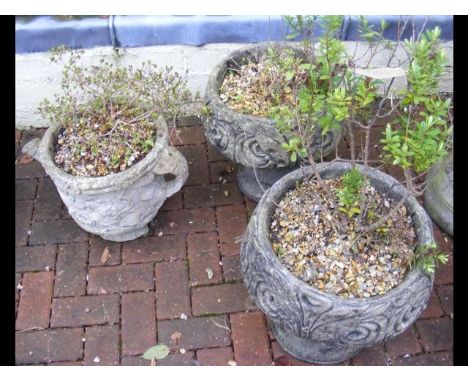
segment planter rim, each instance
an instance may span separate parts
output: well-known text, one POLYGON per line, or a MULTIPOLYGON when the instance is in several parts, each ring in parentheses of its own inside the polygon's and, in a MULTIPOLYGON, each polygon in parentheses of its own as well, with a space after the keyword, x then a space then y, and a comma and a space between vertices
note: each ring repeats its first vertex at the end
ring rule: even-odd
POLYGON ((55 164, 52 158, 54 139, 61 126, 57 125, 50 126, 38 144, 37 150, 33 157, 41 163, 47 173, 54 181, 58 180, 63 187, 78 193, 96 194, 118 190, 133 182, 137 179, 150 168, 154 166, 155 161, 163 150, 168 140, 168 128, 164 118, 160 115, 154 122, 156 133, 156 138, 154 146, 150 152, 136 164, 118 173, 110 174, 103 176, 92 177, 88 176, 76 176, 66 172, 55 164))
MULTIPOLYGON (((279 260, 273 250, 269 237, 270 230, 269 225, 274 208, 273 202, 277 203, 283 197, 285 192, 293 188, 296 183, 313 174, 311 166, 307 166, 293 171, 283 177, 267 190, 257 205, 253 216, 257 221, 258 229, 261 233, 257 236, 259 243, 268 249, 266 256, 272 259, 275 265, 287 279, 293 289, 302 289, 306 293, 314 293, 336 302, 343 303, 351 307, 371 302, 377 302, 389 298, 407 288, 413 281, 422 276, 428 276, 419 267, 408 271, 402 282, 384 294, 368 297, 346 298, 322 291, 308 284, 292 274, 279 260)), ((413 227, 416 232, 418 246, 435 243, 432 230, 432 222, 424 209, 413 196, 409 196, 404 205, 413 218, 413 227)), ((368 175, 372 185, 378 190, 374 183, 377 176, 387 184, 389 184, 393 194, 405 192, 406 188, 393 177, 373 168, 368 168, 368 175)), ((318 165, 318 170, 322 172, 332 169, 339 171, 345 171, 353 166, 349 163, 341 162, 329 163, 323 162, 318 165)), ((365 166, 355 165, 362 170, 365 166)), ((429 275, 432 283, 434 275, 429 275)))
POLYGON ((218 80, 218 76, 223 72, 223 80, 228 62, 234 58, 241 57, 250 52, 264 52, 269 46, 281 49, 291 49, 298 53, 304 52, 302 51, 304 50, 288 42, 261 42, 237 49, 233 51, 222 59, 211 71, 208 80, 205 95, 206 104, 214 103, 217 109, 223 111, 231 117, 236 119, 243 118, 248 118, 255 122, 256 121, 263 124, 268 123, 274 125, 275 123, 271 118, 254 116, 250 114, 246 114, 240 113, 228 107, 225 103, 221 101, 219 89, 222 83, 218 80))

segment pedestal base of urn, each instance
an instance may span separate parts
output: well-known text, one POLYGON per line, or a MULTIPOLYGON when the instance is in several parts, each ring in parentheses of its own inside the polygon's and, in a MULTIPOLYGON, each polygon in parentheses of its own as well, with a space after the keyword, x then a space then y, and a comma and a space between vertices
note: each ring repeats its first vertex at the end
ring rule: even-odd
POLYGON ((247 197, 257 202, 260 200, 266 190, 270 188, 275 182, 288 173, 298 168, 297 166, 292 166, 280 168, 264 169, 247 167, 240 164, 239 163, 237 173, 237 178, 240 190, 247 197))
POLYGON ((275 338, 284 350, 289 354, 299 360, 310 363, 323 364, 336 364, 348 360, 357 354, 361 350, 354 347, 344 346, 338 346, 335 342, 331 343, 314 341, 299 337, 293 333, 278 326, 273 324, 271 325, 275 338))

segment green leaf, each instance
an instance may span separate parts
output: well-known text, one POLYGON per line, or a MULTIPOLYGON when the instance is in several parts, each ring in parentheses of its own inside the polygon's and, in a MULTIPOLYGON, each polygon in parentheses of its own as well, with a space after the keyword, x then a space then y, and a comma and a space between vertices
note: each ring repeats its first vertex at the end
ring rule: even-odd
POLYGON ((304 70, 310 70, 312 66, 312 65, 308 63, 303 63, 305 64, 301 64, 299 67, 299 69, 304 70))
POLYGON ((297 154, 295 151, 291 153, 291 160, 292 162, 296 162, 297 158, 297 154))
POLYGON ((156 359, 158 360, 166 358, 169 353, 169 349, 166 345, 162 344, 160 344, 152 347, 147 350, 142 356, 143 359, 150 360, 156 359))
POLYGON ((286 39, 291 40, 299 36, 299 33, 290 33, 292 34, 288 34, 286 37, 286 39))
POLYGON ((285 79, 288 81, 292 79, 294 77, 295 73, 291 71, 289 72, 287 72, 285 76, 285 79))

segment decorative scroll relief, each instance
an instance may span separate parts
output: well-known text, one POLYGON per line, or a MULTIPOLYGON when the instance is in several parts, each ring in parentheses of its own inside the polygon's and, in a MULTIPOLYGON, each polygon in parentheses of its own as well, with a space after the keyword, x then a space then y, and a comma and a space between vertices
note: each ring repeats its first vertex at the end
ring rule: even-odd
POLYGON ((262 248, 257 236, 258 230, 257 214, 253 214, 241 250, 242 274, 249 292, 257 304, 273 323, 291 331, 296 336, 338 347, 343 346, 359 349, 367 347, 399 334, 408 328, 416 319, 424 308, 430 295, 432 284, 431 279, 423 274, 407 289, 402 289, 395 297, 387 296, 374 301, 368 300, 356 305, 350 301, 333 299, 310 289, 296 290, 284 274, 268 256, 268 248, 262 248))

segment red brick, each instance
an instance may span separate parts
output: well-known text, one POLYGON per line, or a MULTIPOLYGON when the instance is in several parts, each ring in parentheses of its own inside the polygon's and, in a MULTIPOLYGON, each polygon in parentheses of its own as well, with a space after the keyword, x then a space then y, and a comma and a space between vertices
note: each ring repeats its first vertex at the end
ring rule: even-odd
POLYGON ((185 147, 180 147, 179 151, 186 159, 188 163, 189 169, 189 176, 184 186, 194 185, 209 184, 210 182, 207 157, 206 150, 205 146, 187 146, 185 147))
POLYGON ((228 366, 228 362, 234 359, 233 351, 231 347, 224 347, 222 348, 202 349, 197 351, 197 359, 201 367, 202 366, 228 366))
POLYGON ((186 258, 185 239, 182 235, 164 235, 160 237, 159 236, 139 238, 138 240, 123 243, 122 255, 124 263, 135 263, 161 261, 169 261, 186 258))
POLYGON ((243 313, 231 314, 230 318, 232 330, 232 336, 235 358, 238 365, 271 365, 272 363, 265 319, 261 312, 253 312, 249 313, 243 313))
POLYGON ((30 225, 31 217, 33 209, 33 201, 15 201, 15 242, 16 246, 23 246, 27 244, 28 240, 28 232, 30 229, 30 225))
POLYGON ((216 184, 184 187, 183 191, 184 193, 184 204, 186 208, 203 207, 217 206, 228 205, 241 202, 243 200, 242 195, 236 183, 228 183, 224 184, 216 184))
POLYGON ((176 121, 176 126, 179 127, 186 127, 191 126, 200 127, 202 124, 200 117, 193 115, 191 116, 182 116, 177 118, 176 121))
POLYGON ((15 273, 15 302, 18 303, 20 296, 20 291, 18 287, 18 285, 22 285, 22 274, 20 273, 15 273))
POLYGON ((434 284, 437 285, 442 285, 453 284, 454 280, 453 279, 453 254, 449 254, 448 262, 445 264, 439 264, 435 272, 435 277, 434 284))
POLYGON ((222 264, 224 279, 228 281, 240 280, 242 277, 241 272, 241 268, 240 255, 235 255, 231 256, 222 256, 222 264))
POLYGON ((86 291, 87 261, 88 255, 88 243, 77 243, 75 244, 60 245, 58 251, 56 271, 56 278, 54 288, 54 297, 79 296, 85 295, 86 291))
POLYGON ((84 366, 110 366, 119 365, 119 332, 117 326, 103 326, 99 327, 92 327, 86 328, 85 333, 84 362, 84 366), (98 360, 100 362, 94 362, 98 360))
POLYGON ((387 359, 383 344, 379 344, 363 350, 356 355, 352 360, 352 364, 356 366, 384 366, 388 365, 387 359))
POLYGON ((68 210, 65 204, 63 204, 62 207, 61 218, 64 219, 72 219, 71 215, 69 215, 68 210))
POLYGON ((181 261, 175 262, 165 262, 156 264, 155 268, 156 284, 156 310, 158 319, 179 318, 182 313, 190 317, 190 301, 188 281, 188 271, 185 262, 181 261))
POLYGON ((244 197, 246 208, 246 212, 248 219, 252 215, 258 203, 246 197, 244 197))
POLYGON ((50 307, 52 296, 52 291, 54 276, 53 272, 41 272, 37 273, 25 273, 23 277, 22 284, 23 288, 21 294, 19 305, 18 314, 16 322, 16 330, 23 330, 37 327, 42 328, 47 328, 49 324, 50 307))
POLYGON ((223 284, 196 288, 192 288, 192 309, 195 316, 206 314, 227 313, 251 310, 256 308, 248 295, 247 291, 242 283, 236 284, 223 284))
POLYGON ((175 352, 170 354, 165 358, 157 361, 155 366, 192 366, 196 364, 194 360, 195 354, 191 351, 187 351, 183 354, 179 352, 175 352))
POLYGON ((121 243, 118 243, 106 240, 96 235, 91 234, 90 237, 90 244, 89 259, 88 264, 92 267, 96 266, 119 265, 121 264, 121 243), (103 251, 107 248, 109 256, 106 260, 105 256, 103 259, 103 251), (105 260, 104 264, 101 260, 105 260))
POLYGON ((216 214, 218 226, 221 254, 223 255, 238 255, 240 252, 240 244, 239 240, 245 231, 247 224, 246 211, 244 206, 239 204, 229 206, 216 208, 216 214))
POLYGON ((222 275, 220 265, 220 260, 217 236, 215 232, 211 232, 209 233, 197 233, 189 234, 187 238, 187 247, 190 265, 190 280, 192 286, 202 284, 212 284, 222 282, 222 275), (208 278, 207 268, 209 268, 213 271, 213 275, 211 279, 208 278))
POLYGON ((453 286, 451 285, 445 285, 441 286, 437 286, 437 292, 441 302, 442 307, 444 311, 447 315, 452 315, 453 313, 453 286))
POLYGON ((189 209, 168 211, 161 212, 156 216, 154 230, 156 236, 160 231, 164 234, 183 234, 192 232, 211 231, 215 229, 215 220, 214 209, 210 208, 202 208, 198 209, 189 209))
POLYGON ((66 327, 88 325, 109 324, 118 323, 119 319, 119 295, 107 295, 105 296, 93 296, 69 297, 54 299, 52 305, 51 327, 66 327))
POLYGON ((45 177, 46 174, 41 164, 34 160, 30 163, 26 164, 19 164, 19 163, 15 165, 15 179, 28 179, 45 177))
POLYGON ((61 361, 59 362, 53 362, 47 365, 48 366, 81 366, 83 365, 82 361, 61 361))
POLYGON ((445 233, 435 224, 433 226, 433 230, 434 238, 438 246, 438 249, 448 254, 452 254, 453 252, 453 240, 450 236, 445 233))
POLYGON ((420 316, 420 318, 437 318, 442 316, 443 314, 442 306, 440 304, 439 300, 435 291, 435 289, 433 289, 428 302, 427 305, 426 309, 424 310, 420 316))
POLYGON ((403 333, 397 336, 386 341, 385 347, 388 354, 394 357, 401 356, 409 354, 416 354, 422 351, 421 345, 419 344, 416 333, 413 327, 411 327, 403 333))
POLYGON ((219 326, 229 326, 227 316, 218 316, 214 317, 208 317, 190 318, 186 320, 181 319, 164 321, 158 321, 158 343, 170 344, 172 335, 176 332, 181 333, 178 347, 187 350, 198 349, 210 347, 216 347, 229 346, 231 343, 229 332, 228 330, 219 326))
POLYGON ((175 129, 171 129, 170 134, 170 140, 171 144, 175 146, 188 145, 199 145, 205 143, 205 137, 204 132, 202 127, 199 126, 195 127, 184 127, 175 129))
POLYGON ((146 291, 154 289, 153 272, 153 268, 152 264, 133 264, 129 265, 113 266, 91 268, 89 271, 88 294, 96 294, 115 293, 137 291, 146 291))
POLYGON ((450 318, 444 317, 439 319, 425 320, 416 320, 416 326, 420 336, 423 348, 426 352, 430 352, 448 350, 453 347, 453 322, 450 318))
POLYGON ((15 200, 31 200, 35 198, 36 191, 37 185, 37 180, 35 179, 28 179, 24 180, 16 180, 15 183, 15 200))
POLYGON ((386 173, 393 177, 399 181, 403 181, 405 178, 402 168, 396 165, 387 164, 385 167, 386 173))
POLYGON ((155 301, 153 293, 132 293, 122 295, 121 311, 122 317, 121 325, 122 347, 122 354, 131 355, 143 354, 145 351, 156 343, 156 322, 155 301))
POLYGON ((211 183, 219 183, 236 182, 237 177, 236 176, 237 172, 235 164, 229 161, 222 161, 218 162, 213 162, 209 164, 210 171, 211 183))
POLYGON ((208 142, 207 141, 206 147, 207 145, 208 156, 208 160, 211 162, 221 161, 225 161, 227 158, 222 154, 208 142))
POLYGON ((167 199, 166 200, 162 206, 161 205, 160 211, 166 211, 176 209, 182 209, 183 207, 183 203, 182 196, 183 192, 179 191, 167 199))
POLYGON ((29 245, 54 244, 88 241, 88 233, 82 229, 72 220, 56 220, 58 221, 38 222, 31 225, 31 234, 29 240, 29 245))
POLYGON ((150 361, 145 359, 140 356, 122 356, 121 359, 121 365, 124 366, 150 366, 150 361))
POLYGON ((409 357, 404 357, 396 359, 392 361, 392 366, 453 366, 453 354, 448 352, 440 352, 438 353, 426 354, 422 354, 409 357))
POLYGON ((83 328, 63 328, 65 329, 44 330, 29 332, 20 332, 16 333, 15 348, 16 364, 33 364, 45 362, 60 361, 74 361, 82 358, 83 336, 83 328))
POLYGON ((41 271, 48 270, 47 267, 51 270, 55 269, 56 247, 54 246, 35 246, 33 247, 17 247, 15 250, 15 264, 16 272, 22 272, 41 271))
POLYGON ((33 217, 33 221, 56 220, 61 218, 62 202, 61 198, 53 182, 50 178, 43 178, 39 180, 39 181, 33 217))
POLYGON ((272 341, 271 345, 273 356, 273 363, 278 366, 280 365, 283 366, 311 366, 314 364, 304 362, 297 359, 290 355, 286 352, 284 350, 281 346, 277 341, 272 341))

